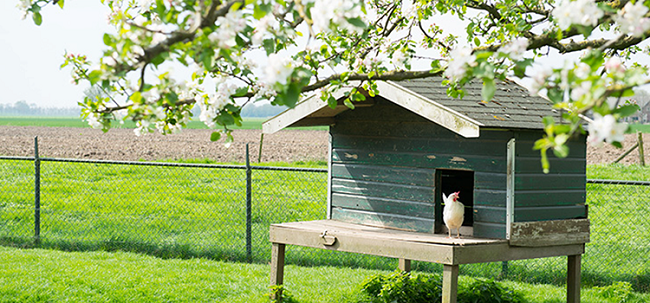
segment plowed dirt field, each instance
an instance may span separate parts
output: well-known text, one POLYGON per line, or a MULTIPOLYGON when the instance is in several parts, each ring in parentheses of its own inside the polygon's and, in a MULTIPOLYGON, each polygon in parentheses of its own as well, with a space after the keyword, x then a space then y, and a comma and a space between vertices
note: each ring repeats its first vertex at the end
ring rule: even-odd
MULTIPOLYGON (((258 162, 261 130, 234 130, 235 142, 227 149, 221 141, 210 142, 210 130, 185 130, 178 134, 164 136, 157 134, 149 134, 139 137, 135 136, 130 129, 113 129, 106 133, 99 130, 84 128, 0 126, 0 156, 34 156, 34 137, 39 136, 39 153, 41 157, 137 161, 144 160, 208 159, 220 162, 244 162, 245 144, 249 144, 251 161, 258 162)), ((277 133, 265 135, 262 148, 262 162, 288 162, 318 160, 326 160, 328 152, 328 135, 326 131, 303 130, 284 130, 277 133)), ((627 149, 636 143, 636 135, 627 135, 623 150, 608 146, 597 148, 589 145, 587 155, 588 164, 610 163, 627 149)), ((650 163, 650 134, 644 134, 644 142, 646 163, 650 163)), ((627 164, 638 163, 638 153, 636 149, 621 162, 627 164)))

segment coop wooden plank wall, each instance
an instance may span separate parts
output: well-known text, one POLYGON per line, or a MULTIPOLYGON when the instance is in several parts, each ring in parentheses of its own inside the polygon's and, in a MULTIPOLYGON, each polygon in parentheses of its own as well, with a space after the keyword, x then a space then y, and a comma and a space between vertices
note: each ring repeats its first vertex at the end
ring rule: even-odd
POLYGON ((475 171, 474 210, 465 216, 474 216, 474 232, 481 236, 503 238, 505 234, 506 141, 514 135, 508 131, 482 131, 479 139, 465 139, 390 102, 379 99, 374 107, 360 108, 339 114, 336 118, 336 124, 329 129, 332 135, 332 218, 350 222, 406 229, 424 232, 433 232, 435 227, 434 214, 434 202, 436 198, 435 177, 436 169, 462 169, 475 171))
POLYGON ((587 218, 587 210, 585 205, 586 193, 586 150, 585 137, 581 136, 574 138, 568 142, 570 153, 567 158, 556 158, 550 150, 548 154, 550 159, 550 173, 544 174, 541 169, 540 158, 540 152, 532 149, 535 140, 540 138, 539 132, 525 131, 520 131, 515 134, 516 143, 515 182, 515 222, 530 221, 557 220, 562 219, 587 218))

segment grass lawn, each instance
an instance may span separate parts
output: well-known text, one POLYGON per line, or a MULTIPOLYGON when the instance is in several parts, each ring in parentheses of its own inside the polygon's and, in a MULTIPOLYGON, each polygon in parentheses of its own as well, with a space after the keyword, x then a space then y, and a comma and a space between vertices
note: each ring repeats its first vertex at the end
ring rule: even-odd
MULTIPOLYGON (((162 167, 53 162, 41 162, 41 247, 71 251, 92 250, 122 250, 146 253, 165 258, 191 258, 202 257, 220 260, 245 260, 245 169, 162 167)), ((643 235, 650 234, 650 202, 650 187, 588 184, 588 199, 592 233, 583 262, 584 276, 586 285, 606 285, 619 280, 632 282, 635 289, 650 291, 650 263, 646 259, 650 252, 650 246, 643 235), (626 224, 620 224, 616 219, 624 215, 626 224)), ((325 219, 327 173, 253 170, 252 255, 255 262, 266 262, 270 257, 268 246, 268 228, 271 223, 325 219)), ((31 246, 34 228, 33 193, 33 163, 28 161, 0 161, 0 240, 0 244, 31 246)), ((337 254, 315 249, 302 248, 288 250, 287 261, 292 264, 315 266, 320 264, 386 269, 395 268, 395 260, 354 254, 337 254)), ((562 284, 566 264, 562 257, 509 262, 508 277, 533 283, 562 284)), ((650 168, 627 166, 589 166, 589 178, 612 178, 634 180, 648 180, 650 168)), ((466 265, 460 273, 494 278, 501 272, 501 263, 466 265)), ((422 271, 438 271, 440 266, 428 263, 415 262, 414 269, 422 271)), ((305 163, 304 166, 319 166, 319 163, 305 163)))
MULTIPOLYGON (((162 259, 150 256, 124 252, 66 252, 38 249, 23 249, 0 247, 0 302, 217 302, 267 302, 269 266, 265 264, 233 263, 200 259, 181 260, 175 259, 162 259)), ((285 270, 285 286, 298 302, 357 302, 361 283, 368 277, 385 271, 328 267, 302 267, 288 265, 285 270)), ((565 288, 557 286, 538 285, 505 281, 503 285, 522 293, 527 302, 537 302, 552 303, 565 301, 565 288)), ((582 302, 619 302, 622 297, 606 299, 611 292, 597 289, 582 289, 582 302)), ((626 302, 650 302, 650 295, 626 292, 626 302)), ((471 278, 460 276, 461 287, 471 282, 471 278)))
POLYGON ((635 133, 636 131, 640 131, 644 133, 650 133, 650 124, 631 124, 630 127, 630 132, 635 133))

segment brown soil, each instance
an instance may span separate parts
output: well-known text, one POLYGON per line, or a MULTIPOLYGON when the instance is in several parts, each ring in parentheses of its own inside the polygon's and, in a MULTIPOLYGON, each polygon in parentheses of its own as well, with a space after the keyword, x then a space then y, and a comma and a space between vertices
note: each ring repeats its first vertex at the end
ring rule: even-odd
MULTIPOLYGON (((181 133, 164 136, 157 134, 149 134, 139 137, 135 136, 131 130, 123 129, 112 129, 107 134, 99 130, 82 128, 30 127, 0 126, 0 156, 20 156, 29 157, 34 155, 34 137, 39 136, 39 156, 45 157, 134 161, 141 160, 209 159, 221 162, 244 162, 245 146, 248 142, 250 149, 251 161, 257 162, 258 158, 261 130, 234 130, 235 142, 227 149, 221 141, 211 142, 209 138, 211 130, 185 130, 181 133)), ((328 136, 326 131, 284 130, 277 133, 264 135, 262 162, 273 162, 278 161, 289 162, 315 160, 326 160, 328 149, 328 136)), ((627 135, 622 150, 606 145, 600 148, 589 146, 587 154, 588 164, 610 163, 626 150, 636 143, 636 135, 627 135)), ((644 134, 645 162, 650 164, 650 134, 644 134)), ((620 162, 626 164, 635 164, 639 162, 637 149, 620 162)))
MULTIPOLYGON (((0 156, 22 156, 29 157, 34 155, 34 137, 38 136, 40 157, 137 161, 142 160, 210 159, 220 162, 245 162, 245 144, 249 144, 251 162, 257 162, 258 158, 261 130, 235 130, 233 134, 236 141, 228 148, 224 147, 223 140, 215 142, 209 141, 211 130, 184 130, 180 133, 165 136, 155 133, 137 137, 130 129, 113 129, 106 133, 99 130, 82 128, 32 127, 0 126, 0 156)), ((290 162, 312 160, 323 160, 327 159, 328 136, 326 131, 287 130, 264 136, 262 162, 290 162)))

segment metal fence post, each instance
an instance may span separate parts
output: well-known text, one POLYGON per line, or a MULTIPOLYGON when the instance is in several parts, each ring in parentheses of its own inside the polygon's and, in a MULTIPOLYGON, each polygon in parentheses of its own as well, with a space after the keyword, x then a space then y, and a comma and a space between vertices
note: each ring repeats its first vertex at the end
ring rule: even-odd
POLYGON ((40 244, 40 162, 38 150, 38 137, 34 137, 34 154, 35 176, 35 189, 34 193, 35 193, 34 199, 35 203, 34 212, 34 241, 35 245, 40 244))
POLYGON ((249 148, 249 144, 246 144, 246 248, 247 258, 248 262, 252 262, 252 171, 250 163, 249 148))

